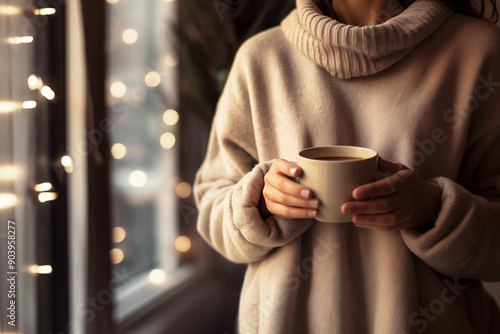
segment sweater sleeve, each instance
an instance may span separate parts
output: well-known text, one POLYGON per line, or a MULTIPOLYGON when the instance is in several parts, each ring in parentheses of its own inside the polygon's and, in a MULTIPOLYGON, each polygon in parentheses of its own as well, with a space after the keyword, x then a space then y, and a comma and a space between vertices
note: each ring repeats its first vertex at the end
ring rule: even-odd
POLYGON ((424 231, 413 229, 402 232, 403 239, 411 251, 433 268, 448 276, 478 279, 486 281, 500 281, 500 71, 496 70, 483 75, 480 79, 483 83, 490 83, 488 87, 483 87, 483 92, 488 92, 480 102, 480 108, 471 115, 468 135, 458 177, 456 182, 447 178, 440 177, 430 180, 442 187, 442 207, 433 227, 424 231))
MULTIPOLYGON (((248 74, 251 60, 244 44, 235 58, 235 62, 218 103, 212 126, 206 155, 203 163, 196 175, 194 187, 195 198, 198 208, 197 228, 202 237, 216 250, 230 261, 241 263, 249 263, 261 260, 274 248, 285 245, 299 236, 312 225, 312 220, 295 220, 283 219, 273 216, 263 220, 258 209, 264 183, 264 176, 272 164, 272 160, 260 161, 254 131, 255 113, 249 99, 248 74)), ((267 152, 268 156, 274 154, 273 148, 267 148, 271 153, 267 152)))

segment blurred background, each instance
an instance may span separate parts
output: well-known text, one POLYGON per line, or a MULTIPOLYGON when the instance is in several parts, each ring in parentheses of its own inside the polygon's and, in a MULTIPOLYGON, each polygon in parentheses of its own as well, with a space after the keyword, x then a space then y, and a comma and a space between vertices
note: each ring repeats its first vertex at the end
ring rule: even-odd
MULTIPOLYGON (((194 175, 204 156, 215 105, 237 48, 247 38, 278 23, 294 6, 294 1, 260 0, 80 0, 0 0, 0 277, 0 333, 176 333, 235 334, 235 322, 245 266, 229 263, 210 249, 196 232, 197 213, 192 194, 194 175), (14 318, 3 315, 14 300, 14 318)), ((489 290, 500 300, 499 285, 487 284, 489 290)))

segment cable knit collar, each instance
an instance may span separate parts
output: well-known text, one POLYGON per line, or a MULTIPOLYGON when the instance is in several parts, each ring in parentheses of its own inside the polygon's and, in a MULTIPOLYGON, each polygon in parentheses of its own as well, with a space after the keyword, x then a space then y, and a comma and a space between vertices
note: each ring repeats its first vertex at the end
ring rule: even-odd
POLYGON ((313 0, 296 0, 297 9, 293 11, 282 21, 281 26, 289 42, 313 61, 324 68, 334 76, 342 79, 346 79, 374 74, 389 67, 404 57, 416 46, 438 28, 453 11, 439 0, 418 0, 398 15, 381 24, 361 27, 344 24, 321 13, 318 4, 313 0))

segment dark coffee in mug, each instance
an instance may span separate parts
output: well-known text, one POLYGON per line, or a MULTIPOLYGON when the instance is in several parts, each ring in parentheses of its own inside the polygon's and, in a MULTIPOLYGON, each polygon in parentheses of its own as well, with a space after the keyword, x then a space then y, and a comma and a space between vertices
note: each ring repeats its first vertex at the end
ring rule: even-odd
POLYGON ((342 155, 334 154, 312 154, 314 155, 309 155, 308 158, 317 160, 330 161, 339 161, 354 160, 358 160, 362 159, 362 158, 351 156, 342 155))

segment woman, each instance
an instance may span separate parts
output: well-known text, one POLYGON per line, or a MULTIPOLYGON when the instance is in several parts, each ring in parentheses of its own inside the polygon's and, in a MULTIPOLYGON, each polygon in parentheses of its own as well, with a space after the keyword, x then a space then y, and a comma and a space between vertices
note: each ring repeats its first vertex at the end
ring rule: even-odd
MULTIPOLYGON (((198 229, 207 242, 229 260, 248 264, 239 310, 239 333, 500 333, 500 312, 479 281, 500 281, 500 33, 496 27, 480 19, 457 13, 453 6, 436 0, 418 0, 405 8, 387 0, 336 0, 331 5, 311 0, 297 0, 297 8, 276 27, 251 38, 240 48, 217 108, 205 160, 197 175, 195 189, 199 208, 198 229), (341 211, 353 214, 353 223, 329 224, 313 220, 321 205, 308 189, 289 180, 302 172, 293 162, 302 148, 334 144, 362 146, 377 150, 382 158, 378 168, 389 177, 353 190, 354 201, 344 204, 341 211)), ((459 8, 471 8, 461 2, 459 8)))

